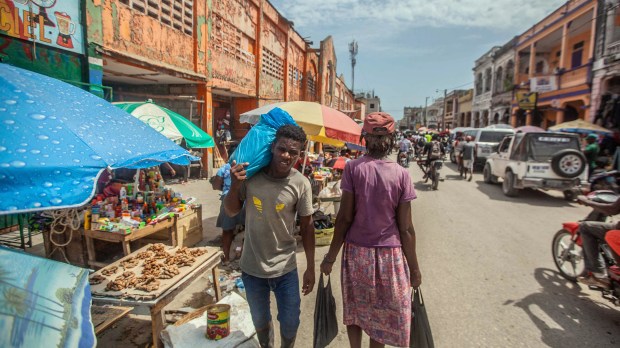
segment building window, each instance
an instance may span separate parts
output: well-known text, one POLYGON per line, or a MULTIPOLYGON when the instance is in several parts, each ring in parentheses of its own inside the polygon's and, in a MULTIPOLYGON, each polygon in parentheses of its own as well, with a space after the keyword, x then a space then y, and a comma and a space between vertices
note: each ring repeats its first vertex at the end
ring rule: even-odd
POLYGON ((483 81, 482 75, 480 72, 477 76, 476 81, 476 95, 478 95, 482 94, 483 86, 482 87, 483 81))
POLYGON ((487 68, 486 72, 485 73, 485 79, 484 90, 485 92, 489 92, 491 90, 492 80, 492 72, 491 68, 487 68))
POLYGON ((266 74, 279 80, 283 80, 283 63, 282 59, 272 52, 264 48, 262 58, 262 72, 266 74))
POLYGON ((580 42, 579 42, 573 46, 573 52, 571 56, 571 68, 576 68, 581 66, 582 65, 582 61, 584 42, 582 41, 580 42))
POLYGON ((149 16, 163 24, 184 32, 186 35, 193 35, 193 20, 194 0, 120 0, 120 2, 132 8, 133 10, 149 16))
POLYGON ((370 104, 370 109, 374 109, 375 108, 375 104, 373 103, 370 104))

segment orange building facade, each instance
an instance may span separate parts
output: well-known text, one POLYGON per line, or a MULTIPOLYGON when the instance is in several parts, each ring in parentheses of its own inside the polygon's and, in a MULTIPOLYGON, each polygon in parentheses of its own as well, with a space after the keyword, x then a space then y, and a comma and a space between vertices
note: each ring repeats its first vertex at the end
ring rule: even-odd
POLYGON ((512 104, 512 112, 511 123, 513 127, 532 125, 547 128, 556 124, 577 119, 590 120, 589 113, 591 89, 589 82, 592 67, 596 27, 597 0, 571 0, 518 37, 516 47, 515 83, 516 87, 512 104), (518 107, 517 92, 537 92, 537 106, 535 110, 524 110, 518 107))
MULTIPOLYGON (((213 136, 220 127, 230 130, 233 139, 240 140, 247 132, 249 125, 239 123, 239 114, 275 102, 298 100, 315 101, 347 112, 354 109, 354 97, 342 78, 337 78, 336 57, 332 37, 327 37, 316 49, 294 29, 294 24, 283 16, 266 0, 216 0, 208 1, 186 0, 87 0, 86 7, 88 42, 90 49, 89 61, 101 65, 103 72, 103 84, 113 89, 113 101, 142 101, 149 99, 183 115, 213 136)), ((203 165, 212 167, 213 151, 203 152, 203 165)), ((220 153, 225 160, 228 154, 220 153)))

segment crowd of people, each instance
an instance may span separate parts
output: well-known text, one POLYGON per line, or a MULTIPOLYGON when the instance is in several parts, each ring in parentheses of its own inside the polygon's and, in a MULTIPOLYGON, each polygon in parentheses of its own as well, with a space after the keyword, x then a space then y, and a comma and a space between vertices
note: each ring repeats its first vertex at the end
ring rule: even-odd
MULTIPOLYGON (((269 165, 249 179, 246 175, 246 163, 225 164, 212 180, 213 188, 221 191, 221 206, 216 225, 223 230, 222 243, 225 263, 230 260, 230 248, 236 227, 245 226, 245 240, 239 263, 252 318, 260 347, 273 347, 275 333, 270 306, 270 296, 273 291, 277 305, 282 347, 294 347, 300 323, 301 297, 313 291, 316 279, 312 193, 310 180, 313 168, 335 165, 338 158, 343 158, 345 165, 340 170, 342 195, 333 238, 327 253, 322 257, 319 272, 330 275, 337 257, 341 253, 341 281, 344 321, 351 347, 361 347, 362 332, 369 336, 371 346, 378 347, 385 345, 408 346, 410 336, 412 288, 420 287, 421 275, 417 260, 415 231, 411 211, 411 202, 417 197, 407 168, 413 159, 420 163, 427 181, 431 162, 444 159, 447 153, 453 151, 460 177, 471 182, 473 176, 475 149, 472 137, 461 134, 421 132, 401 133, 395 131, 393 117, 382 112, 369 114, 364 122, 362 135, 367 146, 364 157, 345 149, 338 153, 320 152, 315 155, 304 153, 306 136, 302 128, 294 125, 281 126, 271 147, 273 157, 269 165), (302 271, 297 270, 295 230, 301 235, 307 268, 302 271), (373 299, 378 298, 384 303, 398 303, 400 306, 376 306, 373 299), (398 162, 387 158, 396 149, 398 162), (393 330, 396 322, 400 330, 393 330)), ((578 279, 585 284, 600 287, 609 287, 604 268, 597 259, 598 245, 608 231, 620 227, 615 224, 587 222, 581 228, 588 275, 578 279)), ((588 162, 590 173, 598 166, 599 147, 597 135, 585 136, 584 154, 588 162)), ((579 201, 611 214, 620 214, 620 201, 610 205, 600 205, 580 196, 579 201)))

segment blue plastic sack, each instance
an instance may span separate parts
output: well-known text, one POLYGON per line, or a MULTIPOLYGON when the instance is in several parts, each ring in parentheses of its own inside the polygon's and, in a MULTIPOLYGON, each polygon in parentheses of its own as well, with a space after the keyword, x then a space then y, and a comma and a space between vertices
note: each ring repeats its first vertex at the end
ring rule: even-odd
POLYGON ((271 162, 272 156, 270 149, 271 145, 275 139, 276 132, 281 126, 289 124, 297 125, 289 113, 279 108, 274 108, 269 113, 261 115, 259 122, 252 128, 242 140, 234 152, 230 157, 229 162, 232 166, 232 161, 236 161, 236 163, 242 163, 246 162, 250 164, 246 168, 246 174, 247 178, 251 177, 261 169, 266 166, 271 162))

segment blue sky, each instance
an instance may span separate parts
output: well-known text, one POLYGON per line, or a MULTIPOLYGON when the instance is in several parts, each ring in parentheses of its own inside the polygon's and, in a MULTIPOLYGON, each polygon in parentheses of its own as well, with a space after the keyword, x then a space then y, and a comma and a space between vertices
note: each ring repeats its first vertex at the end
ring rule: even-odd
POLYGON ((563 0, 345 0, 269 0, 288 19, 293 21, 297 31, 314 42, 313 47, 319 47, 320 41, 330 34, 334 39, 337 57, 337 72, 344 75, 347 85, 351 88, 351 66, 347 44, 354 39, 358 42, 359 50, 355 72, 355 90, 373 90, 381 99, 382 109, 398 119, 402 118, 404 106, 424 106, 425 97, 435 98, 443 95, 443 89, 469 88, 473 86, 473 62, 495 45, 502 45, 529 28, 564 3, 563 0))

